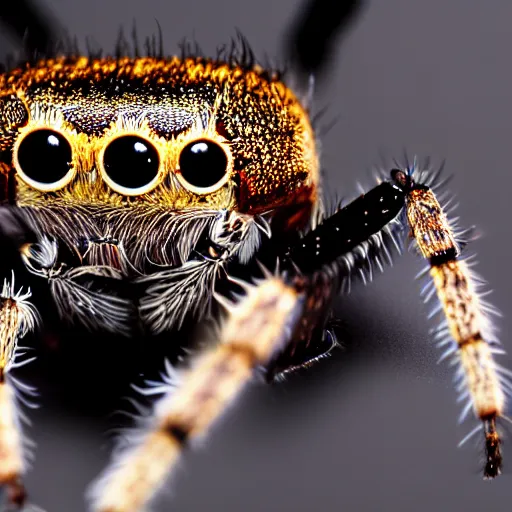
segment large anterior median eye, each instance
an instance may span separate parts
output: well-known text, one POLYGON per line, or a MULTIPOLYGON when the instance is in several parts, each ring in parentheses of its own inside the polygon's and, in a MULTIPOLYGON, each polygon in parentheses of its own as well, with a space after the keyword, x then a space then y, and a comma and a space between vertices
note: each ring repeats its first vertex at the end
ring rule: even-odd
POLYGON ((72 158, 72 149, 70 144, 63 134, 50 129, 37 129, 22 137, 15 146, 13 156, 14 165, 21 178, 32 187, 42 191, 52 191, 63 187, 70 181, 74 173, 71 166, 72 158))
POLYGON ((202 139, 191 142, 182 149, 179 159, 179 175, 184 186, 191 191, 202 194, 212 192, 221 187, 227 180, 229 173, 230 162, 226 153, 222 146, 218 143, 211 140, 202 139))
POLYGON ((102 166, 105 181, 116 191, 125 195, 136 195, 150 191, 158 183, 159 175, 160 161, 157 149, 147 140, 135 135, 124 135, 113 140, 105 147, 102 157, 102 166))

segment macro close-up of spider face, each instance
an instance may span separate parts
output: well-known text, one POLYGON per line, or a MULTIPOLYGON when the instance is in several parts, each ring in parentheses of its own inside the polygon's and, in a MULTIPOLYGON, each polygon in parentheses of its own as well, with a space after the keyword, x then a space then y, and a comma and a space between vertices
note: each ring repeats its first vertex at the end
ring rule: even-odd
POLYGON ((506 355, 509 290, 507 205, 511 177, 505 169, 510 76, 501 64, 509 41, 506 9, 428 2, 341 2, 336 8, 320 0, 252 3, 220 2, 74 2, 25 0, 0 13, 3 68, 0 72, 0 233, 2 240, 0 320, 0 479, 5 510, 123 512, 150 510, 405 510, 509 508, 508 471, 512 371, 506 355), (461 404, 459 428, 454 400, 461 404), (492 305, 486 296, 495 284, 492 305))

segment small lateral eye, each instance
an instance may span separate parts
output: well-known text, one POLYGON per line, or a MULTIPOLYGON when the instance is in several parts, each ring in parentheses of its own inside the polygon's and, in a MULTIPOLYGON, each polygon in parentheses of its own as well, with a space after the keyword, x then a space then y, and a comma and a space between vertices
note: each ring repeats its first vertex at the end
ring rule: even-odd
POLYGON ((147 140, 136 135, 125 135, 112 140, 103 151, 102 162, 105 180, 117 192, 127 195, 135 195, 147 192, 157 184, 159 175, 160 161, 157 149, 147 140))
POLYGON ((229 163, 228 156, 223 148, 219 143, 206 139, 202 139, 191 142, 182 149, 179 159, 179 168, 181 177, 186 187, 196 193, 205 193, 212 192, 217 189, 226 182, 229 172, 229 163))
POLYGON ((66 185, 74 175, 71 167, 72 157, 72 149, 70 144, 62 133, 49 129, 39 129, 30 132, 19 141, 14 150, 14 164, 18 172, 24 181, 35 188, 44 191, 56 190, 66 185))

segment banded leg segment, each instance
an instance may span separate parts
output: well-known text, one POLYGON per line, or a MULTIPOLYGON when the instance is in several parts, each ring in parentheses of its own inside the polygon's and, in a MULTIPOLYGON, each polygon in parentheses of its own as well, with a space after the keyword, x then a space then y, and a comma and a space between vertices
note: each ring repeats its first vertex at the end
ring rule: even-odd
POLYGON ((93 510, 97 512, 133 512, 141 510, 160 488, 176 464, 184 445, 205 435, 213 424, 233 402, 250 380, 256 367, 267 365, 272 358, 288 341, 303 307, 302 295, 293 287, 286 285, 280 278, 268 277, 257 285, 247 285, 245 297, 237 304, 224 302, 229 314, 221 331, 219 344, 199 357, 181 377, 179 387, 166 393, 156 405, 154 415, 146 430, 134 438, 130 446, 118 456, 92 490, 93 510))
POLYGON ((411 232, 422 255, 429 261, 431 277, 445 316, 448 336, 455 342, 453 351, 460 362, 461 375, 467 388, 466 393, 469 399, 467 411, 472 407, 476 415, 483 423, 486 452, 485 478, 492 478, 500 475, 502 458, 500 447, 501 443, 495 421, 504 414, 505 400, 503 371, 493 360, 493 348, 486 336, 488 322, 467 263, 459 258, 460 251, 453 231, 438 201, 430 187, 413 182, 412 173, 397 170, 391 172, 395 183, 406 193, 406 213, 411 232))
POLYGON ((7 488, 7 499, 10 505, 21 506, 25 503, 26 494, 22 481, 22 476, 25 470, 25 460, 22 435, 17 408, 15 381, 9 377, 9 372, 12 368, 29 361, 16 362, 18 340, 35 327, 37 316, 36 311, 28 300, 31 296, 30 291, 23 293, 21 289, 16 293, 14 287, 14 276, 11 282, 5 281, 0 296, 0 484, 7 488))

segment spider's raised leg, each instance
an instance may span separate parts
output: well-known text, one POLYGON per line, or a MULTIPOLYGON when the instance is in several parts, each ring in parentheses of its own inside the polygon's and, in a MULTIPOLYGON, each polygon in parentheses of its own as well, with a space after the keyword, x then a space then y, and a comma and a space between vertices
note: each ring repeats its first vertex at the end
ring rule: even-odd
POLYGON ((391 245, 399 246, 399 232, 403 228, 397 217, 404 207, 405 195, 399 188, 389 182, 383 182, 324 220, 313 230, 284 247, 278 247, 274 240, 274 251, 265 261, 268 267, 274 265, 277 258, 284 270, 308 276, 308 280, 311 284, 303 316, 291 342, 268 369, 267 375, 270 380, 302 367, 306 367, 323 356, 331 352, 336 343, 331 333, 325 330, 326 322, 329 318, 332 299, 341 291, 346 292, 350 289, 351 275, 356 272, 366 281, 366 273, 371 274, 371 263, 377 264, 382 270, 383 263, 391 263, 391 245))
MULTIPOLYGON (((510 372, 495 363, 493 354, 503 352, 494 339, 486 313, 492 313, 494 309, 479 298, 475 279, 465 261, 459 258, 460 250, 457 238, 431 188, 423 183, 415 183, 413 177, 417 171, 415 167, 406 171, 394 170, 391 174, 392 181, 383 183, 324 221, 314 230, 287 249, 286 256, 302 271, 310 274, 316 271, 329 272, 331 267, 338 278, 355 269, 362 270, 363 265, 371 265, 373 259, 381 266, 379 256, 386 255, 386 245, 380 238, 387 233, 393 238, 396 234, 383 221, 389 219, 400 226, 401 222, 397 214, 405 205, 406 223, 422 255, 429 261, 433 287, 427 292, 431 297, 436 290, 440 303, 439 311, 443 311, 446 319, 436 332, 441 346, 449 345, 444 357, 453 355, 455 363, 460 363, 458 374, 460 381, 459 389, 467 402, 462 417, 466 416, 472 408, 483 424, 485 439, 486 461, 484 476, 491 479, 501 473, 501 443, 496 424, 497 419, 504 415, 506 394, 512 393, 512 387, 508 379, 510 372)), ((363 281, 366 274, 362 271, 363 281)))
POLYGON ((170 389, 156 405, 154 415, 147 426, 125 451, 114 458, 114 462, 97 484, 93 493, 93 510, 100 512, 135 512, 141 510, 165 481, 168 474, 175 466, 184 446, 205 435, 214 421, 219 418, 240 393, 250 380, 255 369, 267 365, 274 355, 286 345, 302 311, 303 295, 296 286, 288 285, 280 277, 269 276, 257 284, 246 286, 246 295, 237 305, 227 301, 228 316, 220 332, 220 343, 197 358, 190 369, 182 373, 178 389, 170 389))

